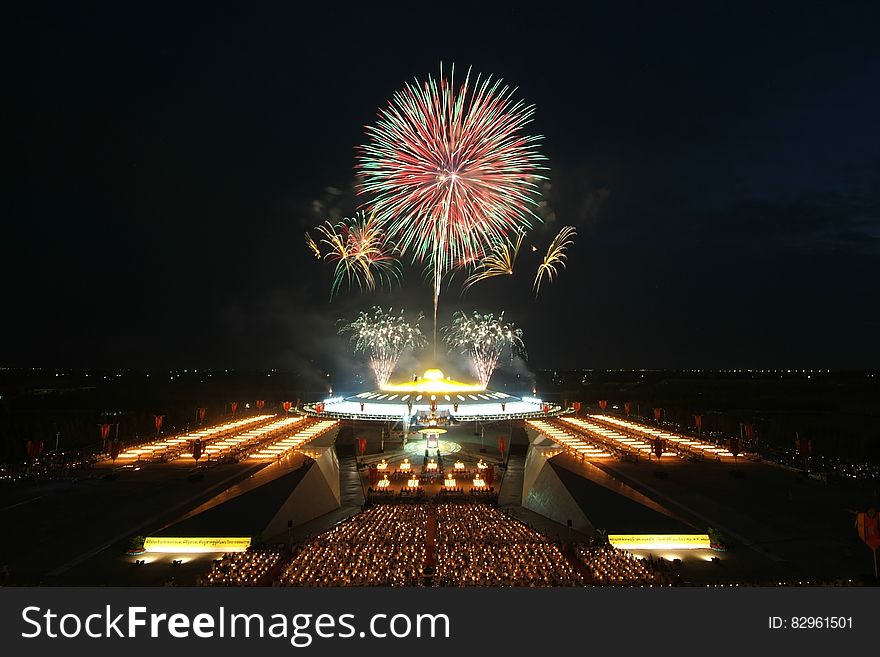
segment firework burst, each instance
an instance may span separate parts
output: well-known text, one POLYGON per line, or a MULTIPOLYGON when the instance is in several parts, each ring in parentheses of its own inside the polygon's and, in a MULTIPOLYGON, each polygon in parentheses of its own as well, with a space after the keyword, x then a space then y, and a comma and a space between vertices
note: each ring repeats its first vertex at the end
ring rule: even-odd
POLYGON ((520 232, 516 240, 513 244, 505 241, 497 244, 495 248, 482 259, 471 274, 466 280, 463 289, 465 291, 477 282, 493 277, 513 274, 513 267, 517 257, 525 234, 520 232))
POLYGON ((500 358, 506 350, 512 358, 515 355, 525 355, 524 345, 522 339, 522 330, 509 323, 503 322, 503 311, 497 319, 491 314, 483 315, 475 311, 470 317, 460 311, 456 311, 453 316, 452 325, 443 328, 444 339, 450 349, 458 351, 471 357, 478 378, 482 386, 486 387, 500 358))
POLYGON ((546 276, 547 282, 552 282, 553 278, 558 274, 558 268, 565 268, 567 257, 567 248, 573 243, 573 239, 576 234, 576 229, 571 226, 564 226, 553 239, 541 264, 539 265, 534 283, 535 297, 537 298, 542 281, 546 276))
POLYGON ((384 282, 390 283, 399 276, 399 262, 395 245, 387 237, 384 231, 380 229, 373 215, 368 216, 363 213, 358 213, 352 218, 346 218, 336 224, 327 221, 314 229, 320 234, 320 245, 327 248, 327 252, 322 256, 321 248, 310 235, 306 234, 307 245, 317 256, 336 263, 333 283, 331 287, 331 298, 339 289, 343 281, 347 281, 350 287, 356 284, 361 291, 371 291, 384 282))
POLYGON ((391 308, 387 313, 379 307, 374 307, 370 313, 361 312, 356 320, 350 323, 340 320, 339 333, 351 333, 351 339, 355 353, 366 353, 380 388, 387 383, 402 353, 407 349, 414 349, 422 347, 426 344, 426 340, 419 327, 418 323, 422 318, 421 314, 414 324, 410 324, 405 318, 402 309, 399 315, 394 315, 391 308))
POLYGON ((413 261, 427 262, 433 283, 435 346, 437 308, 443 276, 462 262, 478 263, 497 244, 508 242, 511 232, 531 227, 540 194, 541 162, 545 159, 535 148, 542 137, 522 135, 523 128, 531 122, 535 107, 513 99, 514 89, 495 79, 477 76, 472 85, 469 71, 458 88, 454 82, 454 66, 448 78, 441 68, 439 77, 406 84, 379 113, 377 124, 367 127, 369 142, 361 148, 357 164, 363 178, 357 192, 371 196, 371 206, 383 228, 396 239, 401 253, 411 252, 413 261))

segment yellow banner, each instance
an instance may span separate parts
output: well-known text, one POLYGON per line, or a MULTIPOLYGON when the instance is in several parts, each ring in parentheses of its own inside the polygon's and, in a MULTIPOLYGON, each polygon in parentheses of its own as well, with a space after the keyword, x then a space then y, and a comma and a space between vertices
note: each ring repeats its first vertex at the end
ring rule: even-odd
POLYGON ((247 550, 251 543, 251 537, 147 537, 143 546, 147 552, 174 553, 198 553, 221 552, 239 552, 247 550))
POLYGON ((614 547, 627 550, 668 549, 687 549, 710 548, 710 541, 707 534, 647 534, 643 535, 608 535, 608 541, 614 547))

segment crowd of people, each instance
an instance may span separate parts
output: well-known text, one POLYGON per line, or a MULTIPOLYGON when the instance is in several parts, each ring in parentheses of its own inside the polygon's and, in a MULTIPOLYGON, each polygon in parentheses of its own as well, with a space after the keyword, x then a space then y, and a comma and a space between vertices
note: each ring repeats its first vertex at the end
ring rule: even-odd
POLYGON ((447 478, 451 478, 465 480, 470 480, 478 476, 481 476, 485 473, 481 470, 476 471, 469 469, 448 469, 445 475, 447 478))
MULTIPOLYGON (((288 552, 282 546, 251 548, 244 552, 229 553, 214 561, 210 571, 196 582, 201 586, 375 586, 501 586, 506 587, 595 586, 693 586, 681 580, 679 561, 650 556, 640 558, 606 544, 560 544, 491 505, 472 500, 464 502, 428 504, 414 499, 371 506, 288 552)), ((864 581, 840 579, 824 581, 770 581, 705 584, 709 586, 861 586, 864 581)), ((172 577, 166 585, 175 585, 172 577)))
POLYGON ((411 488, 407 487, 401 489, 398 494, 399 497, 408 498, 425 498, 425 491, 421 488, 411 488))
POLYGON ((389 503, 372 506, 298 547, 276 581, 277 586, 570 586, 585 584, 583 578, 569 563, 556 544, 534 530, 488 505, 475 503, 430 505, 389 503), (435 527, 430 540, 428 528, 432 521, 435 527), (428 559, 428 550, 434 548, 434 559, 428 559))
POLYGON ((426 557, 427 513, 425 505, 405 504, 384 504, 369 508, 308 541, 297 549, 292 559, 283 571, 277 583, 281 586, 419 586, 422 582, 422 570, 426 557))
POLYGON ((496 492, 494 486, 474 486, 470 489, 469 494, 475 497, 486 498, 490 498, 496 496, 496 492))
POLYGON ((465 489, 462 487, 452 487, 442 486, 439 491, 440 495, 465 495, 465 489))
POLYGON ((370 487, 367 491, 367 499, 370 501, 376 501, 376 499, 390 499, 397 496, 397 492, 390 488, 374 488, 370 487))
POLYGON ((214 561, 211 570, 197 583, 202 586, 256 586, 265 585, 269 577, 281 560, 282 554, 281 549, 265 548, 250 548, 246 551, 224 554, 222 558, 214 561))
POLYGON ((546 537, 494 508, 483 504, 441 504, 436 507, 437 533, 436 570, 433 583, 438 586, 513 586, 530 587, 583 585, 583 579, 567 560, 556 544, 549 541, 546 537))
POLYGON ((636 586, 658 585, 668 583, 665 576, 652 567, 651 563, 639 559, 628 552, 610 546, 594 547, 582 545, 575 547, 576 557, 584 564, 596 585, 636 586))
POLYGON ((404 482, 418 475, 415 474, 413 470, 400 470, 388 473, 388 479, 393 482, 404 482))

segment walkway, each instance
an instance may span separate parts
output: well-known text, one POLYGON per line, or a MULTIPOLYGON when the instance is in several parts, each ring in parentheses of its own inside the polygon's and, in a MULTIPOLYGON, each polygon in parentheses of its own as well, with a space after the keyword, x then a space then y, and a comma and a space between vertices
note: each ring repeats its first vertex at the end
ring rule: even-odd
POLYGON ((522 494, 524 478, 525 460, 526 460, 525 453, 521 454, 514 452, 509 455, 506 469, 503 473, 500 485, 498 500, 498 508, 504 508, 514 506, 520 506, 522 502, 522 494))
POLYGON ((434 506, 428 504, 427 511, 426 544, 426 551, 424 563, 425 567, 436 567, 436 544, 437 522, 434 506))

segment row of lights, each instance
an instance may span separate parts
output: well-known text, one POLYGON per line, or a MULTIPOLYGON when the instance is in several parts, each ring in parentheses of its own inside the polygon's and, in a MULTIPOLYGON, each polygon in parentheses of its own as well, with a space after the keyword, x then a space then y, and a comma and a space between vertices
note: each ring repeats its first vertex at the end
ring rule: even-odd
POLYGON ((118 459, 123 460, 131 460, 138 459, 144 456, 151 456, 155 453, 171 452, 175 455, 191 441, 198 439, 204 444, 222 434, 245 427, 262 424, 271 419, 274 415, 260 415, 223 423, 192 432, 152 441, 138 447, 129 449, 119 454, 118 459))
MULTIPOLYGON (((414 476, 407 481, 406 487, 412 489, 418 489, 421 485, 421 480, 414 476)), ((486 488, 486 482, 482 477, 478 476, 472 479, 473 487, 480 488, 486 488)), ((451 488, 455 487, 459 484, 455 479, 451 478, 444 479, 444 486, 451 488)), ((381 488, 387 488, 390 484, 386 474, 383 479, 378 482, 378 486, 381 488)))
POLYGON ((286 455, 290 452, 313 440, 327 431, 337 424, 338 420, 322 420, 307 426, 292 434, 273 442, 249 457, 251 458, 258 459, 271 459, 280 458, 286 455))
MULTIPOLYGON (((262 426, 214 442, 203 449, 203 456, 218 456, 235 448, 244 447, 250 444, 259 442, 274 432, 282 430, 302 420, 302 416, 288 416, 262 426)), ((192 454, 181 454, 182 457, 188 457, 192 454)))
MULTIPOLYGON (((627 450, 635 450, 649 457, 653 454, 653 449, 651 444, 644 440, 624 434, 583 419, 574 417, 562 417, 561 420, 566 423, 574 426, 586 433, 617 444, 627 450)), ((660 457, 674 457, 676 453, 669 451, 664 451, 660 457)))
POLYGON ((600 415, 590 416, 605 423, 620 426, 635 432, 657 438, 661 438, 670 442, 678 444, 692 450, 696 450, 716 456, 733 458, 733 454, 726 449, 707 442, 695 439, 689 436, 659 430, 649 426, 610 416, 600 415))
POLYGON ((575 453, 580 456, 591 459, 597 459, 610 458, 611 454, 591 441, 580 435, 573 434, 543 420, 527 420, 527 424, 556 443, 575 453))

